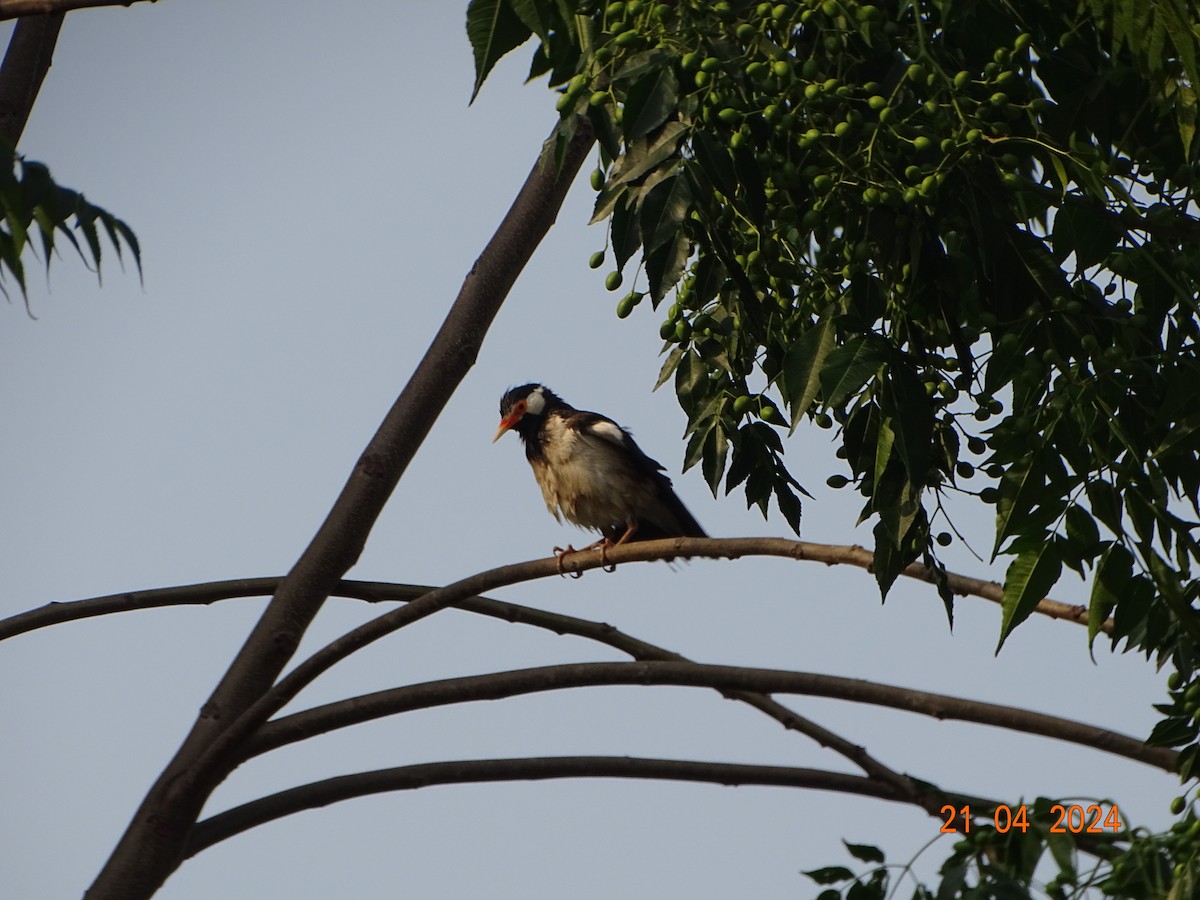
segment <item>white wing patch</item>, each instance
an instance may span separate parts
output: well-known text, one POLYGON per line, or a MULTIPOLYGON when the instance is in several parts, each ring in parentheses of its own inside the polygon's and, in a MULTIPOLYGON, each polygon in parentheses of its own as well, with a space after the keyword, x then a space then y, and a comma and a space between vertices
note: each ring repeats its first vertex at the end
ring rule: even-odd
POLYGON ((587 431, 588 433, 597 435, 619 447, 623 448, 626 446, 627 438, 625 432, 614 422, 607 420, 599 420, 588 426, 587 431))

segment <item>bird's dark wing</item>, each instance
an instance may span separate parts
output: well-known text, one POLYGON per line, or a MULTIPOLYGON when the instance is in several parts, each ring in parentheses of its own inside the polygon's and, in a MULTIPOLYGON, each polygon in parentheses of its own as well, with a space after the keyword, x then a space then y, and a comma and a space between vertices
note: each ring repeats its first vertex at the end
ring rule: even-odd
POLYGON ((635 472, 654 485, 657 502, 656 509, 640 511, 636 539, 641 540, 678 536, 707 537, 706 533, 674 492, 671 480, 665 475, 663 466, 643 452, 628 432, 611 419, 594 412, 575 411, 565 420, 568 427, 601 438, 614 446, 635 472))

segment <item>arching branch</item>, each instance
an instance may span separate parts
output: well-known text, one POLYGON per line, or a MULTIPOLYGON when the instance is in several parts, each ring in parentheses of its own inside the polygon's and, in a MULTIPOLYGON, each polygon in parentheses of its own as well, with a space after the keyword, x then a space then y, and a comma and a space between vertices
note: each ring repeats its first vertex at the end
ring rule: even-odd
MULTIPOLYGON (((75 601, 48 604, 0 621, 0 640, 40 628, 105 614, 182 605, 203 605, 227 599, 271 595, 279 585, 279 576, 223 581, 121 593, 75 601)), ((688 555, 679 553, 675 542, 646 542, 629 546, 646 547, 670 547, 660 555, 640 558, 664 558, 682 555, 735 558, 754 555, 782 556, 832 565, 847 564, 871 570, 872 554, 859 546, 825 544, 770 537, 748 538, 678 539, 687 542, 688 555), (690 549, 697 546, 709 548, 706 552, 690 549)), ((371 601, 409 600, 435 589, 427 586, 393 585, 373 582, 341 581, 332 591, 335 595, 371 601)), ((1000 603, 1003 599, 1003 587, 998 583, 948 572, 949 585, 957 594, 970 595, 1000 603)), ((1087 606, 1069 604, 1047 598, 1040 602, 1035 611, 1049 617, 1087 625, 1087 606)), ((926 567, 914 563, 902 573, 906 576, 931 583, 934 579, 926 567)), ((624 561, 625 548, 612 548, 607 554, 616 561, 624 561)), ((1111 635, 1112 622, 1108 619, 1100 630, 1111 635)), ((572 557, 563 566, 573 572, 572 557)))
MULTIPOLYGON (((452 761, 405 766, 337 777, 298 787, 250 802, 211 817, 197 824, 189 836, 184 851, 188 858, 217 843, 256 826, 295 813, 362 796, 391 791, 408 790, 443 784, 595 777, 634 778, 702 782, 724 785, 762 785, 806 788, 842 792, 900 802, 904 800, 888 787, 865 777, 814 769, 644 758, 589 756, 452 761)), ((996 801, 950 793, 947 801, 985 809, 996 801)))
POLYGON ((563 664, 434 681, 381 691, 316 707, 266 723, 247 744, 247 757, 336 729, 391 715, 443 705, 499 699, 539 692, 600 685, 661 685, 707 687, 723 692, 741 691, 764 695, 782 693, 807 695, 877 705, 946 720, 967 721, 1070 742, 1134 760, 1172 773, 1179 754, 1167 748, 1150 746, 1135 738, 1092 725, 1022 709, 867 681, 819 674, 674 661, 563 664))

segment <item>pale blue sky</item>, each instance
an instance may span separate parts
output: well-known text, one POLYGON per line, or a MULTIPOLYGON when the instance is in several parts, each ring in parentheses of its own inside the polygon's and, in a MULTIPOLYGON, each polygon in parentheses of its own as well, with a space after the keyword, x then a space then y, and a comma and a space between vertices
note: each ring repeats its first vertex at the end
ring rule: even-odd
MULTIPOLYGON (((48 283, 33 275, 28 317, 19 300, 0 308, 0 614, 108 592, 285 571, 310 537, 521 183, 554 119, 552 94, 522 83, 530 49, 517 50, 467 108, 473 74, 461 3, 171 2, 70 13, 21 150, 134 226, 144 246, 145 284, 107 260, 102 289, 75 258, 57 260, 48 283)), ((609 781, 443 787, 358 800, 265 826, 186 862, 159 894, 163 899, 292 897, 789 897, 817 893, 800 870, 847 861, 838 838, 879 844, 899 863, 934 836, 938 825, 919 811, 856 798, 785 790, 609 781)), ((953 636, 930 588, 901 583, 882 608, 872 578, 861 571, 778 561, 641 566, 507 589, 495 596, 597 619, 700 660, 847 675, 1038 709, 1135 733, 1149 730, 1162 681, 1143 660, 1100 652, 1092 665, 1079 627, 1031 619, 994 658, 999 609, 981 600, 962 599, 953 636)), ((659 366, 658 318, 645 305, 623 323, 587 257, 604 243, 582 181, 505 306, 481 354, 391 501, 352 577, 439 584, 582 537, 547 515, 516 438, 490 444, 504 388, 541 379, 575 405, 612 414, 670 469, 688 506, 713 535, 786 534, 777 517, 766 524, 737 497, 713 501, 696 470, 679 477, 684 419, 669 391, 650 394, 659 366)), ((0 771, 0 891, 34 900, 81 895, 251 625, 261 600, 89 620, 17 638, 0 648, 4 764, 0 771)), ((697 690, 602 688, 410 714, 260 757, 215 794, 209 812, 308 779, 412 762, 494 756, 608 753, 843 768, 849 765, 756 713, 697 690)), ((1162 825, 1174 778, 1070 745, 800 697, 791 706, 861 743, 892 768, 985 796, 1118 796, 1138 823, 1162 825)), ((588 644, 449 612, 380 642, 303 693, 300 706, 429 678, 614 656, 588 644)), ((802 426, 787 451, 816 498, 804 507, 807 540, 869 543, 854 496, 823 487, 835 467, 826 432, 802 426)), ((310 650, 375 612, 351 601, 332 601, 304 645, 310 650)), ((991 523, 986 509, 971 509, 959 524, 986 549, 991 523)), ((946 560, 971 575, 987 571, 954 546, 946 560)), ((1085 601, 1088 587, 1068 578, 1058 599, 1085 601)))

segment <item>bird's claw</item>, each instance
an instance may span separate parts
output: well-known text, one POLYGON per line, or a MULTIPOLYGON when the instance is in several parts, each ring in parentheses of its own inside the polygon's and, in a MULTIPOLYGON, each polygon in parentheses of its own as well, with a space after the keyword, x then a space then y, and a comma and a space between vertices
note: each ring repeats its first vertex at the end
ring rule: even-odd
MULTIPOLYGON (((579 552, 572 545, 568 544, 566 548, 556 547, 553 548, 553 552, 557 559, 557 571, 560 577, 566 577, 567 573, 564 570, 564 560, 567 555, 579 552)), ((583 571, 570 572, 571 577, 577 579, 582 577, 583 571)))
POLYGON ((607 538, 598 543, 601 557, 601 565, 602 571, 610 574, 616 571, 616 564, 608 562, 607 555, 607 549, 613 545, 607 538))
MULTIPOLYGON (((564 548, 555 546, 552 550, 557 559, 557 570, 560 577, 566 577, 567 573, 564 569, 564 560, 567 555, 592 550, 599 550, 601 558, 601 567, 604 572, 611 573, 616 572, 616 564, 609 561, 607 557, 607 548, 617 545, 606 537, 582 549, 578 550, 569 544, 564 548)), ((572 578, 581 578, 583 574, 582 570, 569 573, 572 578)))

